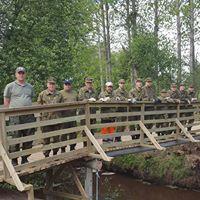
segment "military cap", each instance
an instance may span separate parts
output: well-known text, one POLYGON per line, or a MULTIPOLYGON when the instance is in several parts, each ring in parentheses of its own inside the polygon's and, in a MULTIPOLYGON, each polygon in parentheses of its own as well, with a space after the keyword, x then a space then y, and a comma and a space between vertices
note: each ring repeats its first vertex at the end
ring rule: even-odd
POLYGON ((25 74, 26 71, 24 67, 17 67, 16 72, 16 73, 20 72, 24 72, 25 74))
POLYGON ((152 82, 152 79, 149 77, 145 79, 145 82, 152 82))
POLYGON ((111 82, 106 82, 105 86, 106 85, 107 87, 111 87, 109 86, 113 87, 113 83, 111 82))
POLYGON ((142 82, 142 79, 140 78, 138 78, 134 81, 137 82, 142 82))
POLYGON ((124 79, 120 79, 119 81, 119 85, 121 83, 125 83, 125 80, 124 79))
POLYGON ((178 86, 174 83, 172 83, 171 86, 173 88, 177 87, 178 86))
POLYGON ((92 83, 93 81, 93 79, 89 77, 86 77, 85 80, 85 82, 89 82, 92 83))
POLYGON ((64 82, 64 84, 72 84, 72 79, 65 79, 64 82))
POLYGON ((55 85, 56 81, 54 77, 49 77, 47 80, 48 83, 54 83, 55 85))
POLYGON ((166 93, 168 92, 164 89, 162 89, 160 93, 166 93))

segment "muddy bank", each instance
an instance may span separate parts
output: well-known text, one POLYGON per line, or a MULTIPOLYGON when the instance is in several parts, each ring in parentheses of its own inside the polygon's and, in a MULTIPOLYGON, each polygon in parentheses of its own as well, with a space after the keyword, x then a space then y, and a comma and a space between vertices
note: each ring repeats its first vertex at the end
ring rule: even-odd
POLYGON ((158 184, 171 185, 180 187, 185 188, 200 190, 200 144, 187 144, 178 147, 174 147, 164 152, 159 152, 157 151, 149 153, 127 155, 115 158, 113 160, 111 163, 105 163, 104 166, 105 170, 113 171, 118 173, 125 174, 131 177, 158 184))

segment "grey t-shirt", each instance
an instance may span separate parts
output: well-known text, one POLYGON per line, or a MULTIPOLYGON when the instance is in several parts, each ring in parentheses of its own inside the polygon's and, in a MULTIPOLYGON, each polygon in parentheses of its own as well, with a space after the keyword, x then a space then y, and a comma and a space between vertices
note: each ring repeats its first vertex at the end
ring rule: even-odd
POLYGON ((32 105, 32 99, 35 94, 34 91, 33 86, 27 83, 26 83, 23 85, 21 85, 15 81, 6 85, 4 92, 4 97, 10 99, 10 103, 9 107, 12 108, 17 108, 21 107, 28 106, 32 105))

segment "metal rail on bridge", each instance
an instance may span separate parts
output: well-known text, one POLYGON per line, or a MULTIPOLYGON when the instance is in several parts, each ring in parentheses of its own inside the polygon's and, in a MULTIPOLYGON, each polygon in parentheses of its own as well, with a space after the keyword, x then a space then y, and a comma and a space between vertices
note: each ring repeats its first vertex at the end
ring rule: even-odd
MULTIPOLYGON (((19 176, 29 174, 79 159, 90 158, 102 159, 109 162, 112 158, 105 153, 121 149, 139 148, 147 147, 165 151, 164 143, 169 142, 177 141, 181 139, 193 142, 200 142, 194 138, 200 135, 199 110, 200 103, 188 104, 155 104, 147 102, 142 102, 135 104, 124 102, 97 102, 93 103, 85 102, 76 102, 72 103, 58 104, 41 106, 37 105, 16 109, 0 109, 0 160, 0 182, 5 181, 16 186, 19 191, 29 191, 29 199, 34 199, 32 186, 23 184, 20 180, 19 176), (36 121, 34 122, 10 125, 8 120, 12 117, 26 116, 34 114, 36 121), (29 129, 35 129, 35 133, 31 135, 12 138, 10 133, 29 129), (20 163, 21 157, 30 155, 29 163, 13 166, 10 160, 17 159, 20 163), (55 119, 45 119, 40 116, 46 113, 60 113, 60 117, 55 119), (22 148, 18 151, 11 151, 12 147, 16 145, 22 146, 26 143, 31 143, 30 148, 22 148), (49 157, 44 157, 43 152, 47 151, 51 151, 56 148, 60 150, 55 156, 51 153, 49 157), (52 127, 57 125, 57 129, 49 129, 49 131, 44 131, 44 127, 52 127), (51 140, 56 137, 58 138, 49 143, 42 142, 49 137, 51 140), (70 151, 68 146, 75 144, 77 149, 70 151), (60 151, 64 146, 65 152, 60 151), (74 113, 71 115, 66 115, 66 113, 74 113), (75 133, 75 137, 69 136, 75 133)), ((84 194, 78 181, 77 186, 79 187, 81 194, 84 194)))

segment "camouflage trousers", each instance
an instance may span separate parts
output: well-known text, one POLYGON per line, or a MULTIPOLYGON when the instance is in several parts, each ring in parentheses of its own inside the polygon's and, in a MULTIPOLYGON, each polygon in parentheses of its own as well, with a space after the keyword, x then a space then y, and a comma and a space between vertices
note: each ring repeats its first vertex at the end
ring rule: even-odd
MULTIPOLYGON (((36 120, 33 114, 29 115, 25 115, 17 116, 10 117, 9 122, 10 125, 24 124, 33 122, 37 121, 36 120)), ((35 132, 35 128, 30 128, 32 129, 26 129, 22 130, 14 131, 8 133, 8 136, 11 136, 13 138, 18 138, 33 135, 35 132)), ((12 145, 9 146, 9 151, 10 153, 18 151, 20 151, 20 149, 21 147, 23 151, 24 150, 32 148, 32 141, 27 141, 29 142, 23 142, 20 147, 20 144, 12 145)), ((23 157, 27 157, 30 155, 27 155, 23 157)))

